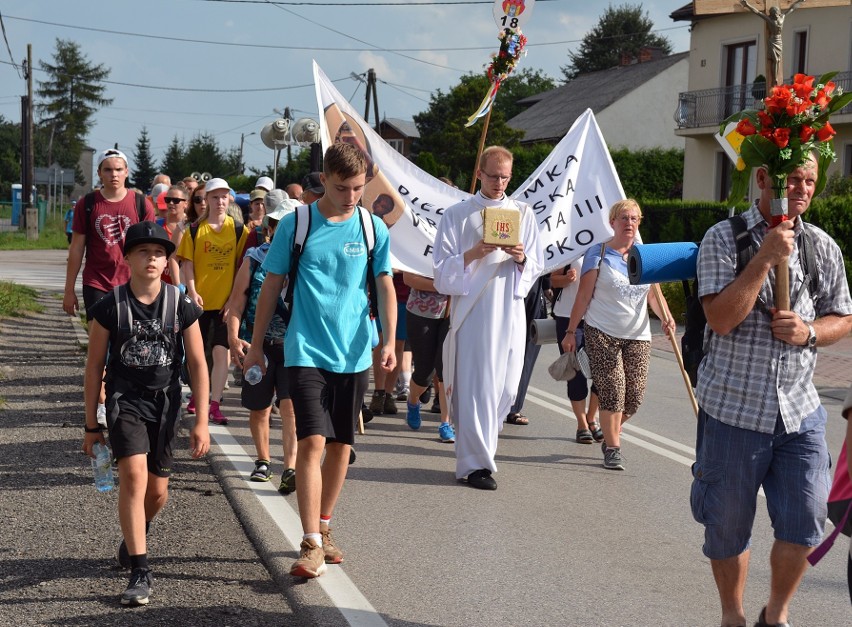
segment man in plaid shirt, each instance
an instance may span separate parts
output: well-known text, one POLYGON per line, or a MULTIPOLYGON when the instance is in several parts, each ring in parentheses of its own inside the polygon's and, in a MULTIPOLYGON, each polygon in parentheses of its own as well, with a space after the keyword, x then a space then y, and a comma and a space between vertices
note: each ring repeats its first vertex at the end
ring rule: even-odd
POLYGON ((807 555, 822 539, 830 483, 830 458, 825 440, 826 414, 812 380, 818 347, 830 345, 850 333, 852 326, 852 306, 840 248, 825 232, 808 224, 807 235, 817 263, 807 273, 819 272, 817 294, 811 294, 811 283, 800 262, 805 228, 799 217, 809 208, 817 178, 817 163, 813 158, 787 176, 789 220, 770 230, 771 179, 765 169, 757 169, 760 198, 744 214, 755 255, 740 274, 736 274, 737 256, 731 223, 726 220, 708 230, 699 250, 697 271, 700 295, 708 323, 705 339, 706 358, 701 363, 696 391, 700 407, 691 501, 694 518, 705 526, 704 554, 710 559, 722 607, 722 626, 746 625, 743 602, 758 489, 763 486, 775 537, 771 555, 771 593, 756 625, 785 625, 790 602, 805 572, 807 555), (775 266, 787 258, 790 271, 790 311, 774 309, 775 266))

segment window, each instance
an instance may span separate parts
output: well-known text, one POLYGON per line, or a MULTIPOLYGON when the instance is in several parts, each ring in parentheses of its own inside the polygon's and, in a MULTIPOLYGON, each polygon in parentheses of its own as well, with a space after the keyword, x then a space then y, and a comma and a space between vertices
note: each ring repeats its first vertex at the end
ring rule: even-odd
POLYGON ((743 42, 724 46, 725 61, 724 80, 725 93, 723 119, 738 111, 749 108, 751 104, 751 92, 744 86, 753 82, 756 75, 756 41, 743 42))
POLYGON ((401 154, 404 154, 404 140, 400 139, 388 139, 386 140, 389 146, 401 154))
POLYGON ((806 73, 807 63, 807 46, 808 34, 807 29, 793 32, 793 49, 791 75, 798 73, 806 73))

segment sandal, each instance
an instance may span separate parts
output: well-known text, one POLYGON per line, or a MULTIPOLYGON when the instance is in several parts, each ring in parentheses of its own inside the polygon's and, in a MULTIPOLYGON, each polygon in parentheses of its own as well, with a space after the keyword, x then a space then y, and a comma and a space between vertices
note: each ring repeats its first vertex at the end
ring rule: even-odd
POLYGON ((525 416, 519 413, 510 413, 506 419, 506 423, 517 425, 529 425, 529 420, 525 416))
POLYGON ((588 429, 578 429, 576 432, 576 442, 582 444, 592 444, 594 440, 592 432, 588 429))
POLYGON ((602 430, 597 422, 593 421, 588 423, 588 427, 595 442, 604 442, 604 435, 602 430))

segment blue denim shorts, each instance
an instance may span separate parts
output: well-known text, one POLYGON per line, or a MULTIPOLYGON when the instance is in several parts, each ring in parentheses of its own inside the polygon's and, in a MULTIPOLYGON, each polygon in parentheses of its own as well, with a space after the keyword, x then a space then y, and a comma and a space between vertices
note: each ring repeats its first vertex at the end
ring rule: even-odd
POLYGON ((830 457, 825 440, 826 410, 821 406, 803 420, 798 433, 786 434, 779 414, 774 434, 766 434, 727 425, 701 411, 699 415, 695 463, 692 468, 693 478, 690 501, 694 519, 705 526, 704 554, 711 559, 720 560, 738 555, 749 548, 759 488, 763 487, 775 538, 789 543, 806 546, 816 546, 822 539, 827 511, 827 500, 831 484, 830 457))

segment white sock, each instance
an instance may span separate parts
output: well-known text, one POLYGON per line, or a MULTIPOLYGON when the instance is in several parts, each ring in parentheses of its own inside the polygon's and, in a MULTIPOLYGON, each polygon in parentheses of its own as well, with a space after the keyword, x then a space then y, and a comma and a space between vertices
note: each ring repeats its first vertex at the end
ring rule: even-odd
POLYGON ((313 540, 317 545, 322 546, 322 535, 319 533, 308 533, 303 535, 303 540, 313 540))
POLYGON ((399 374, 402 380, 403 385, 407 390, 410 386, 410 383, 412 372, 410 371, 403 371, 399 374))

